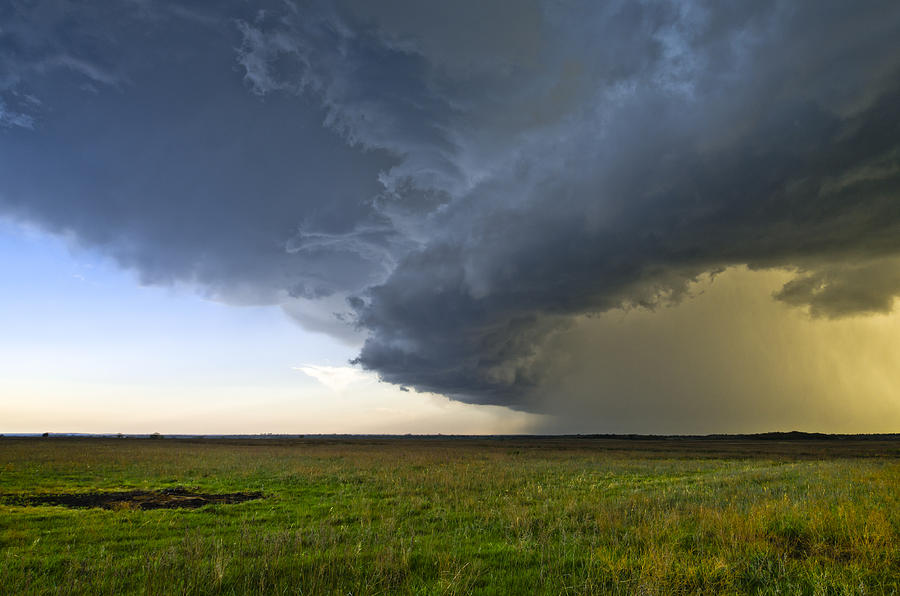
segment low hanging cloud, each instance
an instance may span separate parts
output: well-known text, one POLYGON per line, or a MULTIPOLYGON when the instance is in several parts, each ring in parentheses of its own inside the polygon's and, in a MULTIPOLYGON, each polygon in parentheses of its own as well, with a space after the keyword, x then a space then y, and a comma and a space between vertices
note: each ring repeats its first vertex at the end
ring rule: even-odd
POLYGON ((332 2, 211 3, 186 13, 164 3, 123 6, 113 27, 91 6, 35 3, 7 8, 0 40, 0 63, 7 69, 0 87, 0 139, 0 213, 34 222, 107 252, 151 283, 187 282, 226 302, 278 304, 307 327, 364 343, 356 362, 387 381, 468 401, 534 409, 533 393, 547 384, 549 348, 584 315, 638 307, 651 309, 689 299, 695 280, 736 265, 796 272, 773 298, 825 319, 890 311, 900 290, 900 51, 900 5, 894 2, 783 1, 519 2, 483 1, 432 7, 420 2, 336 0, 332 2))

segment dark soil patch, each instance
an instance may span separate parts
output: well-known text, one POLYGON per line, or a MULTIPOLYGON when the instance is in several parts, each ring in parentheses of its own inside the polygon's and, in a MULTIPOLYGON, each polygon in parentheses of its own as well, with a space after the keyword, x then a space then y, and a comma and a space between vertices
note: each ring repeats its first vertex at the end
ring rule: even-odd
POLYGON ((264 497, 261 492, 245 492, 214 494, 194 492, 183 487, 175 487, 154 491, 141 491, 70 493, 31 495, 6 495, 4 499, 8 504, 29 506, 44 505, 56 505, 74 508, 138 509, 144 510, 182 508, 197 508, 212 504, 235 504, 264 497))

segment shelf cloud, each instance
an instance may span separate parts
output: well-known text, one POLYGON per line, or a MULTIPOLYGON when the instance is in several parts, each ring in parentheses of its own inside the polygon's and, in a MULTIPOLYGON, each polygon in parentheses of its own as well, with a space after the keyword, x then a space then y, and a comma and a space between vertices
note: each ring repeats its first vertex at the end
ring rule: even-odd
POLYGON ((676 1, 560 2, 479 0, 440 5, 406 0, 198 4, 189 11, 168 3, 124 2, 111 13, 89 3, 12 2, 0 15, 0 214, 34 223, 105 252, 150 284, 191 283, 208 296, 234 304, 279 304, 300 323, 359 345, 356 363, 388 382, 469 402, 551 412, 554 405, 535 401, 559 368, 560 341, 591 316, 622 309, 657 309, 691 300, 698 282, 732 267, 791 272, 770 299, 826 320, 891 311, 900 286, 900 9, 896 2, 785 1, 733 2, 676 1))

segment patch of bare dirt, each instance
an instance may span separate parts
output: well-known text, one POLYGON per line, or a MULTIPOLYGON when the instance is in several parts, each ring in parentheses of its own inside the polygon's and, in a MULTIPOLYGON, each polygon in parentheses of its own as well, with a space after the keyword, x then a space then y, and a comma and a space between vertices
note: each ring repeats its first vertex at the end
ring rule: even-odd
POLYGON ((4 500, 9 504, 29 506, 46 505, 56 505, 74 508, 137 509, 143 510, 183 508, 197 508, 212 504, 235 504, 264 497, 261 492, 243 492, 216 494, 195 492, 183 487, 175 487, 154 491, 141 491, 69 493, 29 495, 7 495, 4 500))

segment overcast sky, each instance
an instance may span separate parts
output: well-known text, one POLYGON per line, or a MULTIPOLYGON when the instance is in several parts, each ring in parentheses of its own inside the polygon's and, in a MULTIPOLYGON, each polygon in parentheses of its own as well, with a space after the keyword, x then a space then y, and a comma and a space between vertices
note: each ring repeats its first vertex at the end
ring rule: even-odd
POLYGON ((749 432, 793 429, 840 432, 896 431, 900 426, 900 319, 893 309, 900 282, 900 3, 825 0, 552 2, 363 0, 184 3, 144 0, 114 3, 11 0, 0 9, 0 431, 216 432, 749 432))

